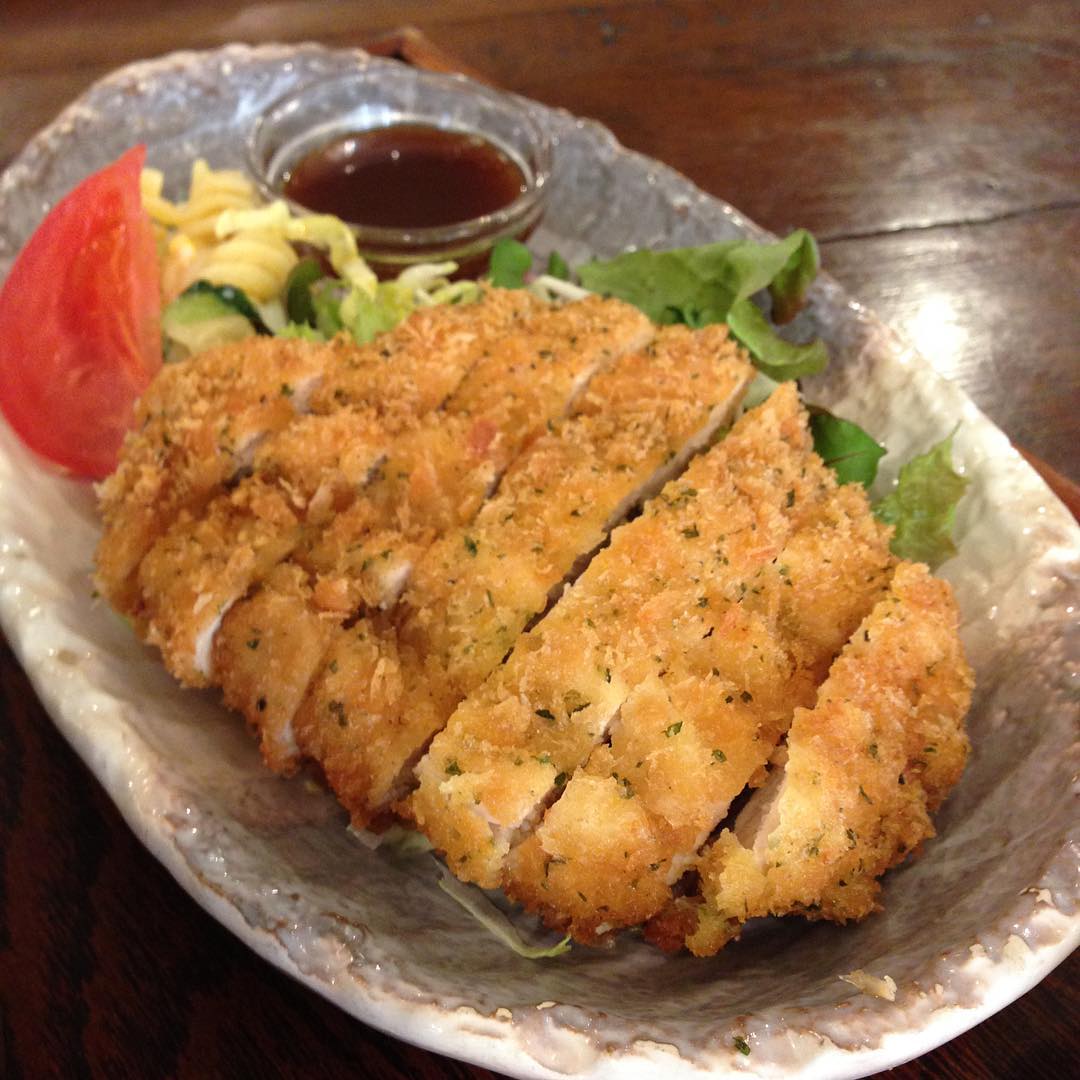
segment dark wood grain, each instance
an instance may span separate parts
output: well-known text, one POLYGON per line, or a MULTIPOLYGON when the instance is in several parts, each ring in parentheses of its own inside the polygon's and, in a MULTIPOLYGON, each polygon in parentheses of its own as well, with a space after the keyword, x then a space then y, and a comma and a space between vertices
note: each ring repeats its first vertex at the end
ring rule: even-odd
MULTIPOLYGON (((912 0, 906 3, 776 0, 754 4, 451 0, 438 4, 127 0, 93 3, 4 0, 0 28, 0 167, 64 104, 100 75, 121 63, 178 48, 247 41, 312 39, 355 45, 413 23, 440 49, 500 85, 605 122, 629 146, 663 159, 775 231, 806 224, 820 236, 826 269, 919 345, 941 371, 956 379, 1007 433, 1073 480, 1080 478, 1075 417, 1080 400, 1079 299, 1080 205, 1076 133, 1080 128, 1076 4, 912 0)), ((0 1076, 212 1077, 272 1076, 489 1078, 493 1074, 409 1047, 363 1026, 255 957, 195 905, 137 842, 99 787, 51 725, 6 645, 0 651, 0 1076)), ((1075 956, 1016 1004, 962 1037, 890 1074, 900 1079, 1071 1076, 1079 1052, 1075 956)))

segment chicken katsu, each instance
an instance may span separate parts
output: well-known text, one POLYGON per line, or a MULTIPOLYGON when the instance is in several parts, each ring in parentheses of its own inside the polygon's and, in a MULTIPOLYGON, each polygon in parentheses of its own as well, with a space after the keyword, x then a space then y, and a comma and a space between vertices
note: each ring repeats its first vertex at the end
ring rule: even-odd
POLYGON ((792 383, 736 418, 754 370, 724 327, 655 327, 632 306, 598 297, 551 305, 522 290, 487 289, 476 303, 423 308, 368 345, 259 339, 222 347, 166 367, 142 399, 117 472, 100 488, 105 528, 96 563, 99 587, 186 686, 216 685, 256 733, 266 765, 285 775, 312 761, 358 826, 378 828, 396 817, 423 831, 459 879, 503 891, 550 926, 592 945, 633 926, 662 947, 711 956, 756 916, 796 913, 845 921, 876 909, 880 875, 934 834, 930 817, 961 773, 968 745, 962 728, 971 686, 950 589, 920 566, 897 561, 860 485, 841 484, 814 451, 806 412, 792 383))

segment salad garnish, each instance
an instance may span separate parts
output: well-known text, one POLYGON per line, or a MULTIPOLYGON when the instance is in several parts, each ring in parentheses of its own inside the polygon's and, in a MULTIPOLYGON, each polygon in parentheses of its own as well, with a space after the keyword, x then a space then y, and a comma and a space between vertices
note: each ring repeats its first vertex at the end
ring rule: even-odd
POLYGON ((926 563, 933 569, 958 552, 952 536, 957 504, 969 481, 953 469, 952 462, 952 445, 956 430, 923 454, 915 457, 901 468, 895 489, 873 507, 875 515, 883 522, 893 525, 895 530, 891 549, 898 557, 926 563))
POLYGON ((850 421, 837 417, 822 408, 812 409, 810 425, 816 453, 835 471, 840 483, 858 482, 869 490, 875 479, 879 460, 886 452, 886 448, 878 443, 862 428, 850 421))

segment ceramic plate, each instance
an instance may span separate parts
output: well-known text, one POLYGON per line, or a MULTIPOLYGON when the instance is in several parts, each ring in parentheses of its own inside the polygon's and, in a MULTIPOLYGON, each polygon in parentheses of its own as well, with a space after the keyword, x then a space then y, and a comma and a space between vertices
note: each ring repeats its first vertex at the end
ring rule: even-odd
MULTIPOLYGON (((201 904, 261 955, 368 1023, 420 1045, 519 1077, 670 1078, 726 1074, 850 1078, 891 1066, 936 1046, 1015 999, 1061 960, 1080 940, 1074 795, 1077 622, 1080 535, 1070 516, 974 405, 826 277, 818 283, 798 331, 821 333, 835 358, 829 372, 806 386, 807 396, 861 423, 890 446, 880 484, 894 476, 897 464, 960 425, 955 454, 973 483, 958 515, 961 555, 943 569, 957 590, 978 687, 969 722, 974 751, 967 773, 937 819, 940 835, 919 859, 887 876, 884 913, 848 928, 790 920, 763 922, 713 960, 665 956, 628 935, 609 951, 578 949, 558 960, 528 962, 507 951, 436 887, 431 859, 368 850, 349 835, 331 798, 304 780, 281 781, 264 770, 243 725, 212 696, 181 691, 123 623, 92 598, 89 569, 99 527, 91 488, 46 472, 3 426, 0 430, 0 610, 4 629, 57 725, 99 778, 139 837, 201 904), (857 968, 897 981, 895 1003, 860 994, 838 977, 857 968), (733 1050, 734 1035, 747 1037, 748 1057, 733 1050)), ((241 138, 261 106, 301 81, 378 60, 308 45, 180 54, 125 68, 95 86, 36 137, 0 180, 0 274, 51 203, 84 175, 140 140, 177 193, 196 154, 219 166, 241 164, 241 138)), ((557 141, 555 180, 537 249, 556 247, 569 259, 763 233, 753 224, 666 167, 623 149, 601 126, 532 104, 557 141)))

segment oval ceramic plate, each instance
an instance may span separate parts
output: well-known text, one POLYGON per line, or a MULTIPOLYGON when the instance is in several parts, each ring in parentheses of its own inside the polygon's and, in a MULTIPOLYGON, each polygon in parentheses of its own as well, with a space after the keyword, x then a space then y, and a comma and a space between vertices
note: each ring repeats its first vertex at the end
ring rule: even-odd
MULTIPOLYGON (((1068 666, 1076 651, 1080 534, 1071 519, 996 428, 881 324, 825 277, 816 286, 801 329, 822 334, 834 355, 830 371, 807 386, 807 396, 861 423, 889 445, 882 484, 902 461, 961 424, 955 451, 972 483, 959 514, 960 557, 945 566, 964 610, 964 639, 979 679, 969 725, 975 749, 968 770, 937 820, 940 834, 919 859, 887 876, 884 912, 848 928, 793 920, 764 922, 712 960, 668 957, 627 935, 611 951, 576 950, 557 960, 529 962, 507 951, 436 887, 432 860, 367 850, 349 835, 331 798, 308 782, 279 780, 264 770, 242 724, 212 696, 181 691, 120 620, 92 598, 89 570, 99 528, 91 488, 45 471, 3 426, 0 433, 0 608, 5 631, 57 725, 101 780, 137 834, 198 901, 260 954, 366 1022, 420 1045, 519 1077, 674 1078, 728 1073, 839 1078, 864 1075, 916 1056, 962 1031, 1016 998, 1068 954, 1080 937, 1072 784, 1077 764, 1068 666), (839 978, 855 968, 896 980, 895 1003, 865 996, 839 978), (732 1048, 737 1033, 750 1044, 748 1057, 732 1048)), ((241 164, 241 140, 259 108, 299 82, 372 61, 357 53, 309 47, 241 48, 174 56, 125 68, 95 86, 36 137, 0 180, 0 273, 56 197, 134 142, 144 141, 175 195, 197 154, 218 166, 241 164)), ((752 223, 663 166, 623 149, 599 126, 534 104, 557 141, 555 180, 537 249, 556 247, 572 261, 633 246, 666 247, 761 233, 752 223)))

